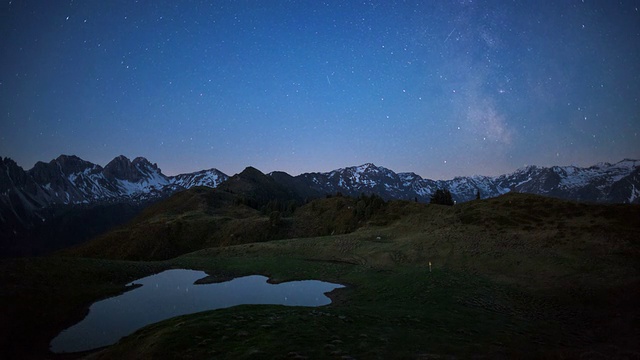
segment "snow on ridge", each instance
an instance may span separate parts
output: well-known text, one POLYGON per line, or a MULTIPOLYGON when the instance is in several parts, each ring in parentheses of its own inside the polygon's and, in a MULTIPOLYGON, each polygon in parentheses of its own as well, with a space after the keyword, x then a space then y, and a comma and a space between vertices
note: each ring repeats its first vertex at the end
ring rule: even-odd
POLYGON ((414 173, 408 172, 410 173, 404 172, 406 173, 397 173, 397 174, 401 181, 407 183, 407 182, 411 182, 415 180, 418 180, 423 179, 420 176, 414 173))
POLYGON ((117 180, 117 184, 120 190, 126 195, 130 196, 136 193, 141 191, 141 188, 138 183, 131 182, 126 180, 117 180))
MULTIPOLYGON (((382 167, 378 167, 371 163, 320 173, 301 174, 313 186, 328 192, 342 191, 351 192, 380 190, 388 196, 413 199, 417 195, 421 201, 426 201, 436 188, 448 188, 453 194, 457 201, 466 201, 475 196, 476 190, 480 190, 482 197, 496 196, 508 192, 512 189, 524 186, 523 191, 538 193, 566 194, 573 197, 582 187, 589 186, 587 195, 583 192, 579 193, 580 198, 604 199, 611 195, 612 185, 630 175, 640 167, 640 160, 625 159, 614 164, 604 163, 585 168, 572 165, 566 166, 540 167, 531 165, 511 173, 492 177, 477 175, 437 181, 425 179, 414 173, 397 173, 382 167)), ((136 163, 134 168, 136 181, 111 180, 106 178, 101 167, 96 165, 78 168, 77 172, 69 174, 54 174, 52 180, 46 184, 39 184, 42 204, 63 203, 83 203, 105 201, 121 201, 149 199, 181 189, 197 186, 217 187, 227 176, 215 169, 203 170, 197 173, 183 174, 167 177, 154 165, 141 161, 136 163)), ((640 202, 640 186, 634 179, 631 184, 625 186, 624 195, 616 193, 617 202, 640 202)), ((8 175, 9 181, 13 182, 13 178, 8 175)))
POLYGON ((161 173, 153 171, 143 182, 148 184, 151 186, 157 186, 168 185, 169 183, 168 179, 161 174, 161 173))
POLYGON ((633 169, 639 166, 640 166, 640 162, 639 160, 627 159, 623 159, 623 160, 613 165, 616 167, 623 167, 631 169, 633 169))
POLYGON ((368 169, 368 165, 366 164, 358 166, 355 169, 355 174, 357 174, 359 175, 363 173, 368 169))
POLYGON ((197 186, 203 186, 215 188, 228 177, 225 174, 213 168, 206 170, 202 170, 194 173, 180 174, 169 178, 169 184, 173 185, 177 185, 188 189, 197 186))
POLYGON ((572 166, 562 167, 565 171, 564 176, 561 181, 561 185, 565 188, 574 188, 586 186, 588 183, 600 178, 603 182, 598 188, 603 189, 620 180, 629 175, 637 166, 638 161, 626 159, 615 164, 603 163, 586 168, 579 168, 572 166))
POLYGON ((636 199, 640 198, 640 189, 636 189, 635 185, 633 183, 630 196, 628 200, 629 200, 629 203, 633 203, 636 199))
POLYGON ((130 196, 148 192, 154 190, 158 190, 164 186, 169 184, 169 181, 163 176, 157 172, 154 171, 146 177, 144 177, 140 182, 134 182, 127 180, 117 180, 117 185, 121 190, 124 194, 130 196))
POLYGON ((531 181, 532 181, 532 177, 530 176, 525 180, 521 181, 513 186, 518 187, 527 183, 531 181))

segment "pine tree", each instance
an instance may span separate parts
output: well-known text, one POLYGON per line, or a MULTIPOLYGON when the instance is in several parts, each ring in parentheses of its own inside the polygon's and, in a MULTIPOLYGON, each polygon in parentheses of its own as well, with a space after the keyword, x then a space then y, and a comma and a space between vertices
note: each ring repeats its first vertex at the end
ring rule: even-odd
POLYGON ((481 197, 479 189, 477 191, 476 198, 477 200, 481 199, 481 197))
POLYGON ((431 196, 430 203, 434 204, 447 205, 451 206, 455 204, 454 203, 450 191, 446 189, 442 190, 443 189, 437 189, 435 193, 431 196))

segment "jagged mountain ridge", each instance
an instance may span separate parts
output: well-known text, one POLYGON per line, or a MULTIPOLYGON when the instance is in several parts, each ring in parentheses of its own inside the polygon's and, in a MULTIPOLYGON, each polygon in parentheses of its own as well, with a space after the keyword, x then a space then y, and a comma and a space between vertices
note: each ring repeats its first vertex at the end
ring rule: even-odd
POLYGON ((325 173, 310 173, 299 175, 311 188, 319 192, 330 193, 341 192, 347 195, 356 196, 361 193, 375 193, 387 199, 402 199, 428 202, 431 196, 436 190, 445 188, 450 190, 455 201, 463 202, 475 199, 478 190, 483 198, 494 197, 512 191, 542 195, 577 201, 612 203, 640 203, 640 161, 626 159, 614 164, 604 163, 585 168, 573 166, 562 166, 544 167, 530 166, 511 173, 495 177, 477 176, 456 177, 450 180, 435 180, 425 179, 414 173, 396 173, 383 167, 378 167, 370 163, 358 166, 340 169, 325 173))
POLYGON ((46 219, 49 208, 62 205, 83 206, 117 203, 140 203, 165 197, 177 191, 196 186, 216 187, 229 177, 216 169, 205 170, 189 174, 183 174, 172 177, 165 176, 158 167, 142 157, 137 157, 132 161, 124 156, 116 157, 104 167, 86 161, 76 156, 62 155, 48 163, 37 162, 32 169, 25 171, 9 158, 0 158, 0 222, 16 221, 28 226, 35 221, 46 219))
MULTIPOLYGON (((531 166, 497 177, 477 176, 459 177, 449 180, 435 180, 425 179, 414 173, 396 173, 386 168, 369 163, 358 166, 344 168, 324 173, 306 173, 294 177, 282 172, 269 173, 271 178, 306 198, 341 192, 346 195, 357 196, 362 193, 374 193, 386 199, 402 199, 428 202, 431 194, 440 188, 450 189, 455 201, 462 202, 474 199, 479 190, 483 198, 496 196, 512 191, 538 194, 579 201, 625 203, 640 203, 640 161, 626 159, 614 164, 604 163, 585 168, 570 166, 539 167, 531 166)), ((58 205, 86 205, 123 202, 138 203, 163 198, 177 191, 197 186, 216 187, 231 177, 214 168, 170 177, 164 175, 158 167, 141 156, 131 161, 124 156, 116 157, 104 167, 83 160, 76 156, 62 155, 48 163, 38 162, 32 169, 25 171, 9 158, 0 158, 0 222, 5 222, 12 217, 22 222, 45 218, 48 208, 58 205)))
POLYGON ((228 177, 215 169, 205 170, 190 174, 184 174, 172 177, 165 176, 158 167, 141 156, 131 161, 123 156, 118 156, 104 167, 86 161, 76 156, 62 155, 48 163, 38 161, 32 169, 25 171, 10 158, 0 158, 0 257, 9 256, 35 255, 82 242, 130 219, 153 202, 167 197, 178 191, 195 186, 216 187, 228 177))
POLYGON ((0 250, 0 256, 36 254, 79 243, 112 227, 126 222, 151 203, 168 197, 178 191, 198 186, 217 187, 241 195, 249 204, 264 205, 273 200, 281 207, 292 201, 298 203, 339 192, 345 195, 375 194, 386 199, 401 199, 428 202, 432 193, 441 188, 449 188, 455 201, 462 202, 474 199, 479 190, 483 198, 493 197, 512 191, 543 195, 578 201, 618 203, 640 203, 640 161, 626 159, 614 164, 603 163, 586 168, 571 166, 538 167, 531 166, 497 177, 476 176, 459 177, 449 180, 430 180, 413 173, 396 173, 386 168, 368 164, 340 169, 324 173, 309 173, 293 176, 283 172, 273 172, 266 175, 251 167, 239 174, 230 177, 216 169, 212 169, 166 177, 156 165, 141 157, 130 160, 123 156, 116 157, 104 167, 83 160, 76 156, 62 155, 48 163, 38 162, 32 169, 25 171, 10 158, 0 158, 0 250))
POLYGON ((378 167, 370 163, 362 165, 335 170, 327 173, 310 173, 299 175, 312 189, 320 192, 329 193, 341 192, 346 195, 357 196, 362 193, 374 193, 386 199, 417 200, 421 202, 429 202, 431 196, 436 190, 445 188, 451 191, 455 200, 459 202, 468 201, 474 199, 478 190, 486 197, 497 196, 509 191, 495 185, 492 178, 480 176, 464 177, 458 177, 451 180, 435 180, 425 179, 414 173, 396 173, 384 167, 378 167))
POLYGON ((563 166, 543 167, 531 166, 518 170, 512 174, 502 175, 496 178, 496 183, 500 186, 524 193, 532 193, 578 201, 616 203, 640 203, 638 196, 640 188, 638 180, 640 176, 640 160, 625 159, 614 164, 602 163, 585 168, 573 166, 563 166))

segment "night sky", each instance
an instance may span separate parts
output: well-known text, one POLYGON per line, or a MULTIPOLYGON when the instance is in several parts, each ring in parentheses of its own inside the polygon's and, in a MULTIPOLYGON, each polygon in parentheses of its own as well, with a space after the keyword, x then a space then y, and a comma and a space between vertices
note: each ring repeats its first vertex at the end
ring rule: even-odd
POLYGON ((469 0, 418 1, 96 1, 3 0, 0 10, 0 156, 11 157, 27 170, 38 160, 48 161, 62 154, 72 154, 103 166, 115 156, 146 157, 170 175, 214 167, 231 175, 251 165, 265 172, 283 170, 293 175, 313 171, 324 171, 371 162, 398 172, 411 171, 430 179, 447 179, 460 175, 499 175, 527 165, 585 165, 640 157, 640 0, 475 1, 469 0))

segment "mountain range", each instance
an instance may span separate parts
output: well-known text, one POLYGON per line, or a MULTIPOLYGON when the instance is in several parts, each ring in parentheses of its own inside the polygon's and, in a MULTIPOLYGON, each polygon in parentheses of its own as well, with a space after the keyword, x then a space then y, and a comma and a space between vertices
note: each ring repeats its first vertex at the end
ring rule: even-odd
POLYGON ((241 173, 231 177, 214 168, 173 176, 165 176, 158 166, 141 157, 131 160, 124 156, 116 157, 104 167, 84 160, 76 156, 62 155, 47 163, 38 161, 32 169, 26 171, 10 158, 0 158, 0 234, 6 241, 0 244, 0 249, 10 247, 6 242, 17 243, 24 242, 24 234, 31 234, 33 228, 40 228, 42 240, 53 230, 45 230, 47 221, 72 214, 72 220, 61 221, 70 229, 62 233, 67 237, 74 223, 81 221, 87 224, 87 234, 75 234, 79 239, 94 235, 125 221, 153 202, 163 199, 179 191, 201 186, 239 192, 244 192, 242 178, 251 178, 254 184, 252 191, 255 198, 264 205, 271 198, 282 200, 291 199, 299 202, 338 193, 349 196, 358 196, 363 193, 377 195, 386 200, 397 199, 426 202, 437 189, 448 189, 457 203, 475 199, 478 194, 483 198, 494 197, 512 191, 542 195, 583 202, 620 203, 640 203, 640 160, 626 159, 613 164, 603 163, 585 168, 573 166, 558 166, 548 167, 528 166, 512 173, 494 177, 484 176, 457 177, 450 180, 430 180, 413 173, 399 173, 370 163, 326 172, 307 173, 295 176, 282 172, 273 172, 265 175, 251 166, 241 173))

